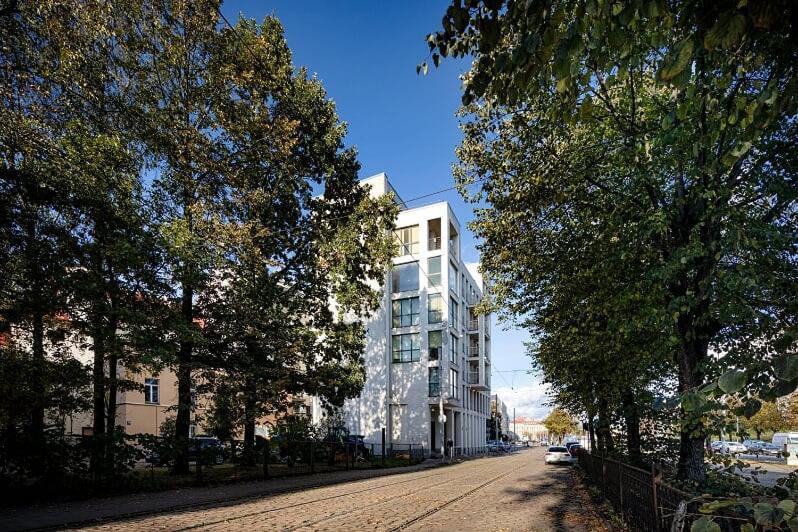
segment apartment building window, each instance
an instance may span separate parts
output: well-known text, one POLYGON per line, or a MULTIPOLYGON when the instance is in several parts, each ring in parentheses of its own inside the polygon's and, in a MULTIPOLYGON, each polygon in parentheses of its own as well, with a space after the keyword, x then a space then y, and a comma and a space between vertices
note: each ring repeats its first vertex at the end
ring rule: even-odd
POLYGON ((428 323, 439 323, 443 321, 442 295, 436 293, 428 294, 428 323))
POLYGON ((153 378, 145 378, 144 389, 144 395, 146 403, 159 404, 159 379, 153 378))
POLYGON ((392 327, 402 327, 414 326, 419 324, 419 297, 414 297, 395 300, 392 303, 392 327))
POLYGON ((429 360, 440 360, 442 353, 442 331, 439 330, 435 331, 428 331, 428 338, 429 360))
POLYGON ((428 367, 428 396, 432 397, 436 397, 440 395, 440 367, 428 367))
POLYGON ((419 288, 419 275, 418 262, 411 262, 409 263, 395 265, 392 270, 392 290, 394 293, 418 290, 419 288))
POLYGON ((419 226, 417 225, 396 229, 395 234, 397 245, 397 252, 398 256, 401 256, 418 253, 419 249, 419 226))
POLYGON ((428 260, 428 275, 430 286, 441 286, 441 259, 440 255, 435 257, 430 257, 428 260))
POLYGON ((450 382, 450 394, 451 398, 455 399, 459 399, 458 391, 459 393, 458 378, 458 373, 455 369, 450 369, 450 376, 449 374, 450 382))
POLYGON ((450 297, 449 306, 449 326, 455 328, 456 328, 457 324, 458 310, 458 304, 454 300, 454 299, 450 297))
POLYGON ((420 333, 407 334, 393 335, 392 340, 392 361, 396 363, 415 362, 420 360, 420 333))
POLYGON ((449 261, 449 268, 448 273, 449 281, 449 288, 457 295, 458 281, 458 272, 455 266, 449 261))
POLYGON ((452 333, 450 333, 450 344, 449 348, 450 360, 453 363, 457 364, 457 350, 458 338, 452 333))

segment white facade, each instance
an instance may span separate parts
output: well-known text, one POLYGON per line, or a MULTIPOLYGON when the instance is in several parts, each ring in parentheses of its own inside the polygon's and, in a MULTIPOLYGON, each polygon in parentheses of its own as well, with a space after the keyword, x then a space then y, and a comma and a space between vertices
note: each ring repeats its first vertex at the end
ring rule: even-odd
MULTIPOLYGON (((408 210, 397 196, 397 201, 403 208, 397 218, 397 255, 393 260, 393 270, 387 274, 382 303, 369 322, 365 355, 366 382, 360 397, 345 402, 343 413, 346 426, 352 433, 363 435, 366 442, 380 444, 384 428, 386 444, 420 444, 438 454, 450 439, 457 452, 467 453, 477 451, 485 445, 487 420, 490 416, 490 316, 475 316, 472 309, 482 296, 482 287, 461 260, 461 226, 446 201, 408 210)), ((362 181, 377 195, 394 190, 383 173, 362 181)))

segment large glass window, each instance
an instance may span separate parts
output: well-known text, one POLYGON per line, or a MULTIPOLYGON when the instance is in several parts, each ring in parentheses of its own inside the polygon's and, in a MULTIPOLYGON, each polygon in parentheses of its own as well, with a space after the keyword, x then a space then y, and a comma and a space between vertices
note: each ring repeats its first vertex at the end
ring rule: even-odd
POLYGON ((395 231, 395 235, 397 243, 397 252, 398 256, 401 256, 418 253, 419 249, 419 226, 417 225, 401 228, 400 228, 395 231))
POLYGON ((428 323, 439 323, 443 321, 443 312, 442 295, 435 293, 430 293, 428 296, 428 323))
POLYGON ((392 273, 392 290, 394 293, 418 290, 419 288, 419 277, 418 262, 411 262, 393 266, 392 273))
POLYGON ((455 369, 450 369, 450 373, 449 377, 450 383, 450 397, 454 399, 459 399, 458 391, 459 393, 458 378, 458 373, 455 369))
POLYGON ((458 342, 458 338, 452 333, 450 333, 450 343, 449 347, 450 361, 456 364, 457 362, 457 358, 458 348, 457 350, 458 342))
POLYGON ((454 299, 450 297, 449 308, 449 326, 455 328, 457 327, 458 309, 458 304, 454 300, 454 299))
POLYGON ((408 298, 393 300, 392 305, 392 327, 405 327, 419 325, 419 297, 408 298))
POLYGON ((159 403, 159 379, 153 378, 145 378, 144 391, 145 403, 159 403))
POLYGON ((435 257, 430 257, 428 260, 428 275, 430 286, 441 286, 441 259, 440 255, 435 257))
POLYGON ((449 261, 448 280, 449 284, 449 288, 456 294, 458 285, 458 272, 455 266, 449 261))
POLYGON ((436 397, 440 395, 440 367, 428 367, 428 384, 429 390, 428 395, 431 397, 436 397))
POLYGON ((420 333, 393 335, 392 340, 392 359, 393 363, 412 362, 420 361, 420 333))
POLYGON ((429 360, 439 360, 442 354, 442 331, 439 330, 435 331, 428 331, 428 338, 429 360))

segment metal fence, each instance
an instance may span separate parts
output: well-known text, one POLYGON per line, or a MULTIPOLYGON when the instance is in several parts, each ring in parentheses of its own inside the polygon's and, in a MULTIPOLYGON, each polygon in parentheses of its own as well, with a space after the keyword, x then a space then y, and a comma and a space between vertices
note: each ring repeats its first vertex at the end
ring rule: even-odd
MULTIPOLYGON (((693 518, 697 513, 699 502, 691 502, 693 496, 662 481, 661 471, 654 466, 649 470, 641 469, 610 458, 605 458, 582 449, 578 454, 579 464, 592 482, 622 517, 631 530, 642 531, 676 531, 689 530, 693 518)), ((724 529, 729 523, 719 523, 724 529)))

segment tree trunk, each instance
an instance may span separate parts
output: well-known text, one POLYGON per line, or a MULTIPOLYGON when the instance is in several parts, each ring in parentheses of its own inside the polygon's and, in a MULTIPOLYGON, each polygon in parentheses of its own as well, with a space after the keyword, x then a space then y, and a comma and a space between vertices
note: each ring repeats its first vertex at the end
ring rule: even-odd
POLYGON ((107 469, 109 473, 115 474, 115 447, 116 415, 118 380, 117 372, 118 366, 118 355, 116 339, 117 331, 117 319, 115 314, 116 310, 112 306, 111 315, 108 330, 111 343, 108 355, 108 395, 107 412, 106 435, 106 457, 107 469))
MULTIPOLYGON (((680 437, 680 445, 679 462, 677 472, 677 479, 695 482, 700 486, 705 483, 704 450, 704 442, 706 438, 705 428, 700 418, 689 419, 683 409, 681 414, 685 422, 682 426, 680 437)), ((703 384, 703 372, 699 366, 706 355, 707 344, 701 340, 701 336, 697 334, 689 321, 689 316, 679 321, 681 337, 687 340, 683 341, 679 356, 679 390, 681 394, 694 389, 703 384)))
POLYGON ((94 352, 92 378, 93 392, 93 429, 90 466, 94 475, 100 475, 104 457, 103 453, 105 446, 103 442, 105 435, 105 422, 106 418, 105 403, 105 350, 104 328, 102 324, 103 319, 98 308, 94 312, 92 328, 93 352, 94 352))
POLYGON ((614 444, 611 432, 610 421, 608 415, 608 407, 606 399, 599 399, 598 418, 598 445, 602 455, 614 453, 614 444))
POLYGON ((44 331, 43 314, 39 309, 33 312, 32 327, 32 347, 34 372, 33 383, 34 400, 31 411, 31 417, 30 434, 35 446, 39 446, 43 445, 44 439, 44 407, 45 385, 44 378, 45 364, 44 331))
POLYGON ((591 453, 595 452, 596 446, 594 419, 593 415, 588 415, 588 425, 589 439, 590 449, 591 453))
POLYGON ((626 440, 630 463, 638 466, 642 464, 642 456, 640 446, 640 422, 638 409, 633 392, 627 391, 624 395, 623 401, 624 413, 624 419, 626 427, 626 440))
POLYGON ((251 379, 247 379, 245 386, 244 411, 244 448, 243 453, 244 463, 249 465, 254 464, 255 454, 255 435, 257 392, 255 384, 251 379))
MULTIPOLYGON (((175 425, 175 457, 174 472, 179 473, 189 473, 188 451, 189 447, 190 419, 192 407, 191 400, 192 374, 192 356, 193 346, 190 339, 184 338, 180 341, 178 356, 177 372, 178 386, 178 404, 175 425)), ((193 318, 193 287, 189 286, 184 282, 182 287, 181 314, 188 330, 194 327, 193 318)))

